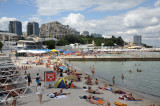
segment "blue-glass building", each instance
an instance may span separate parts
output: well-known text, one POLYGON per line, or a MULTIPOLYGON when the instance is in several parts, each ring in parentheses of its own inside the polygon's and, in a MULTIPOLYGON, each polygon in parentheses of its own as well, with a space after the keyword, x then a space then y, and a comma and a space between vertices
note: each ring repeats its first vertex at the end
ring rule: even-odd
POLYGON ((36 22, 28 22, 27 27, 27 36, 32 35, 40 36, 39 35, 39 24, 36 22))
POLYGON ((19 21, 10 21, 9 24, 9 31, 10 33, 14 33, 18 35, 22 35, 22 23, 19 21))

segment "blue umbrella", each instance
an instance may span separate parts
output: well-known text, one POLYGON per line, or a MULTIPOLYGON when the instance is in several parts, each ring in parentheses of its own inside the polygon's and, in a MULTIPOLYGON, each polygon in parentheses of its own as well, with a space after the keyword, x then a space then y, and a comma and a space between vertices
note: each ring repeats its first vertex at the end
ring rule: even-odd
POLYGON ((67 68, 63 66, 61 66, 58 68, 65 70, 67 70, 67 68))

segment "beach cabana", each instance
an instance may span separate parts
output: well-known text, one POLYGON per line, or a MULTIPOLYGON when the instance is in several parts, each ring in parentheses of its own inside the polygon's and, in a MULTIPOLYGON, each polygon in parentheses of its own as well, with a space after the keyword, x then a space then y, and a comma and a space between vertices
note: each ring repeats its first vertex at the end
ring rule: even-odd
POLYGON ((56 82, 55 87, 60 88, 66 88, 65 81, 65 77, 64 77, 60 79, 56 82))

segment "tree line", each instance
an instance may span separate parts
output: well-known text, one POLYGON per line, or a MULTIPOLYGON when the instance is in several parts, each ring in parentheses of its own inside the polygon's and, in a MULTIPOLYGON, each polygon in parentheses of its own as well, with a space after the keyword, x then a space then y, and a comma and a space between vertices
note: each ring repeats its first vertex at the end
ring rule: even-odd
POLYGON ((113 36, 110 38, 104 38, 102 37, 96 38, 92 36, 85 36, 87 37, 79 36, 70 35, 66 36, 64 38, 60 39, 57 45, 58 46, 62 46, 75 43, 86 44, 91 44, 93 40, 95 42, 95 46, 101 46, 102 43, 104 43, 104 46, 116 46, 114 45, 122 46, 124 45, 124 41, 123 40, 120 36, 118 37, 113 36))

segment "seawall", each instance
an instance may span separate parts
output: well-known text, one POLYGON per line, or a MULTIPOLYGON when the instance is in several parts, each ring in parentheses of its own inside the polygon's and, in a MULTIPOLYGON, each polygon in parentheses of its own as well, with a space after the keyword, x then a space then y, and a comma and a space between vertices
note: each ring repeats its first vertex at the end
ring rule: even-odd
POLYGON ((58 58, 64 59, 70 61, 160 61, 160 57, 126 57, 112 56, 108 57, 110 56, 96 56, 98 57, 92 56, 65 56, 61 57, 61 56, 58 58))

